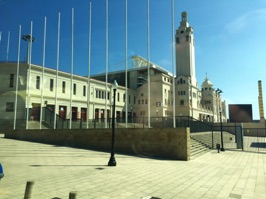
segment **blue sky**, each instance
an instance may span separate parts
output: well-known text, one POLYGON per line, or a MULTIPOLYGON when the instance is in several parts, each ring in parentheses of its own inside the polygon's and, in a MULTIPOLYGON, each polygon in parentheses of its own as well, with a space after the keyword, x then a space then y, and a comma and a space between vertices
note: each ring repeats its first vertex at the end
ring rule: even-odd
MULTIPOLYGON (((253 104, 253 119, 259 119, 258 104, 258 80, 262 80, 265 106, 266 89, 266 0, 238 0, 222 0, 218 1, 208 0, 199 0, 179 1, 175 0, 175 30, 179 25, 181 12, 186 11, 190 25, 194 28, 196 61, 196 74, 199 87, 204 80, 207 74, 214 87, 222 89, 224 93, 222 95, 228 104, 253 104)), ((22 28, 22 34, 30 34, 30 22, 33 21, 33 36, 37 38, 33 45, 32 64, 42 64, 43 33, 44 17, 47 17, 46 67, 56 68, 57 28, 58 11, 61 13, 61 30, 60 51, 59 70, 69 72, 71 68, 71 11, 74 7, 75 13, 74 48, 74 74, 87 75, 88 59, 88 48, 89 2, 92 2, 92 31, 91 54, 91 74, 105 72, 105 8, 106 0, 25 0, 0 0, 0 30, 2 34, 0 46, 0 60, 6 60, 7 54, 7 35, 10 30, 10 38, 9 61, 17 61, 18 29, 20 24, 22 28)), ((172 72, 171 33, 171 0, 150 0, 150 34, 151 48, 150 55, 151 61, 167 69, 172 72)), ((109 70, 121 69, 125 66, 117 64, 125 60, 125 0, 109 0, 109 70)), ((147 59, 147 0, 128 0, 128 55, 139 55, 147 59)), ((26 52, 26 43, 22 40, 21 47, 21 60, 25 60, 26 52)))

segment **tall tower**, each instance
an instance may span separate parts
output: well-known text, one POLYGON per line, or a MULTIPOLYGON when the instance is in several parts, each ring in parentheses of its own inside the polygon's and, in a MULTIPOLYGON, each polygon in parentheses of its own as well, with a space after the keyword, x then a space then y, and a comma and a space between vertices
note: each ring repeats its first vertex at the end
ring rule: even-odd
POLYGON ((188 78, 189 83, 193 85, 193 86, 197 86, 195 70, 195 59, 194 40, 193 29, 189 24, 187 18, 187 13, 182 11, 181 16, 181 20, 179 28, 176 31, 176 72, 177 77, 182 76, 186 78, 188 78))
POLYGON ((258 83, 258 88, 259 94, 258 99, 259 105, 260 121, 260 122, 264 123, 265 121, 264 115, 263 100, 262 89, 261 80, 259 80, 258 83))

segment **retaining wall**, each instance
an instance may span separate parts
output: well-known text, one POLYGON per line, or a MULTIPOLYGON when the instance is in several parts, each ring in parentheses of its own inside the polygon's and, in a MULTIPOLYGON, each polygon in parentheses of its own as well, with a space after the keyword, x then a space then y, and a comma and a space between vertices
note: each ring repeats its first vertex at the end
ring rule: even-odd
MULTIPOLYGON (((179 160, 190 160, 190 133, 189 128, 161 128, 139 129, 128 129, 115 129, 115 151, 119 153, 126 153, 152 157, 158 157, 179 160)), ((110 151, 111 147, 111 141, 112 129, 75 129, 71 130, 65 129, 58 129, 56 130, 46 129, 40 130, 9 130, 5 132, 5 138, 17 139, 20 140, 67 146, 85 148, 104 151, 110 151)))

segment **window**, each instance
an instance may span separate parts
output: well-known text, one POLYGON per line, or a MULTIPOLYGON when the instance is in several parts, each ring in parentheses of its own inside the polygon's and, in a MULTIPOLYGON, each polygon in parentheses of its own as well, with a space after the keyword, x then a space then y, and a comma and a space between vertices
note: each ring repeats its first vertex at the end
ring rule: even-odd
POLYGON ((179 39, 180 38, 176 37, 176 44, 179 44, 179 39))
POLYGON ((62 83, 62 93, 65 93, 66 83, 64 80, 62 83))
POLYGON ((186 91, 178 91, 178 95, 186 95, 186 91))
POLYGON ((83 89, 83 96, 86 96, 86 86, 84 84, 83 89))
POLYGON ((110 100, 110 92, 108 92, 107 95, 107 99, 110 100))
POLYGON ((10 74, 9 87, 12 88, 14 87, 14 74, 10 74))
POLYGON ((142 99, 142 104, 144 104, 144 99, 142 99))
POLYGON ((145 104, 149 103, 148 102, 147 98, 146 100, 145 98, 145 104))
POLYGON ((54 92, 53 91, 54 85, 54 79, 50 79, 50 91, 54 92))
POLYGON ((36 76, 36 89, 40 89, 40 76, 36 76))
POLYGON ((73 87, 73 94, 76 95, 76 84, 74 82, 73 87))
POLYGON ((123 102, 125 102, 125 94, 123 94, 123 102))
POLYGON ((190 41, 189 40, 189 36, 187 34, 186 38, 186 42, 190 41))
POLYGON ((180 100, 180 105, 184 106, 182 105, 184 105, 184 100, 180 100))
POLYGON ((145 111, 140 111, 140 115, 143 116, 141 115, 145 116, 145 111))
POLYGON ((120 99, 120 93, 117 93, 117 100, 119 103, 120 99))
POLYGON ((14 102, 7 102, 6 105, 6 112, 14 112, 14 102))

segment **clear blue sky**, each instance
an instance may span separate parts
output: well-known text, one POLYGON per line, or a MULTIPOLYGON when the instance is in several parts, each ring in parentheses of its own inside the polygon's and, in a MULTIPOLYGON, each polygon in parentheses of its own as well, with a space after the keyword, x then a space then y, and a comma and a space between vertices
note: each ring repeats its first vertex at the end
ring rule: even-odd
MULTIPOLYGON (((181 11, 187 11, 190 25, 194 28, 196 60, 196 70, 197 80, 200 87, 207 74, 214 87, 222 89, 224 93, 222 95, 228 104, 253 104, 253 119, 259 119, 258 104, 258 80, 262 80, 265 107, 266 90, 266 0, 222 0, 218 1, 208 0, 201 0, 179 1, 175 0, 175 30, 179 25, 181 11)), ((37 38, 33 45, 32 64, 42 64, 43 33, 44 17, 47 16, 47 24, 46 67, 56 68, 57 26, 58 11, 61 13, 61 33, 59 70, 70 72, 71 40, 71 9, 75 8, 74 53, 74 74, 87 75, 88 59, 88 38, 89 0, 0 0, 0 30, 2 34, 0 46, 0 60, 6 60, 7 39, 8 31, 11 31, 9 57, 9 61, 17 60, 18 28, 22 24, 22 34, 30 34, 30 21, 33 21, 33 35, 37 38)), ((172 72, 171 53, 171 0, 150 0, 150 21, 151 61, 167 69, 172 72)), ((109 62, 110 70, 123 69, 123 65, 113 66, 125 59, 125 0, 109 0, 109 62)), ((141 56, 147 59, 147 0, 128 0, 128 54, 141 56)), ((92 0, 92 32, 91 55, 91 74, 105 72, 105 0, 92 0)), ((21 47, 21 60, 26 56, 26 43, 22 40, 21 47)))

